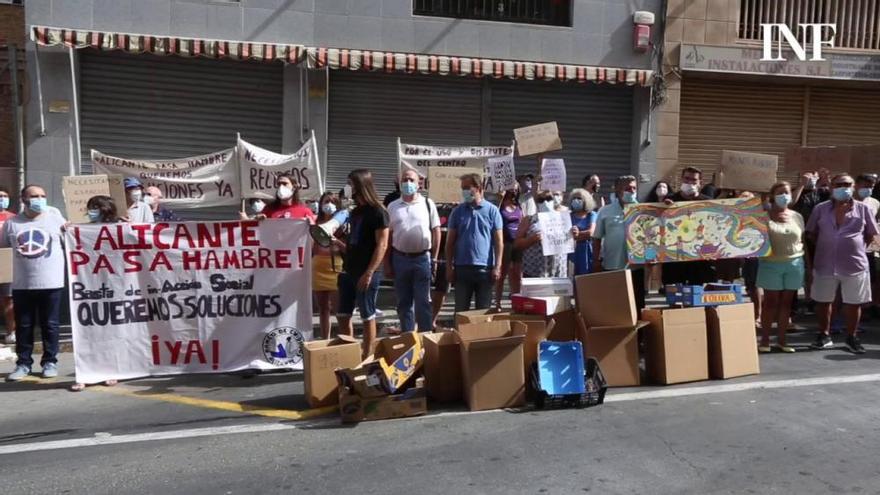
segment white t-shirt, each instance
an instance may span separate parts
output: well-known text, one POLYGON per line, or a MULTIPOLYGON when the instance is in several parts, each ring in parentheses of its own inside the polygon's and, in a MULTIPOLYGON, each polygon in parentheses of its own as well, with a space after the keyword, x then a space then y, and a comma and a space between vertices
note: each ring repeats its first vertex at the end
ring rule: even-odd
POLYGON ((64 287, 65 273, 65 259, 62 228, 66 221, 56 209, 52 208, 33 219, 23 214, 10 218, 4 223, 2 235, 0 239, 0 247, 11 247, 13 251, 13 275, 12 290, 56 289, 64 287))
POLYGON ((880 210, 880 202, 875 198, 869 196, 863 200, 862 199, 863 203, 867 205, 871 210, 874 217, 876 219, 880 210))
POLYGON ((388 208, 392 241, 392 246, 395 250, 405 253, 419 253, 431 249, 432 237, 432 229, 440 226, 439 214, 433 201, 417 194, 412 202, 405 202, 402 197, 392 202, 388 208))
POLYGON ((129 223, 154 223, 154 216, 150 207, 144 201, 138 201, 128 208, 129 223))
POLYGON ((538 213, 537 209, 537 205, 534 198, 533 194, 529 193, 520 195, 519 200, 520 206, 523 212, 523 216, 533 216, 538 213))

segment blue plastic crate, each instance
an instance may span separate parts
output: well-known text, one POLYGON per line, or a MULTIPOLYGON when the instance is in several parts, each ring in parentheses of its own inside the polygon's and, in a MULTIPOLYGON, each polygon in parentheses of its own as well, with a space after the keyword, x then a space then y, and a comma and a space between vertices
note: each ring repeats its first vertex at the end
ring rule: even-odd
POLYGON ((584 378, 585 374, 583 351, 582 343, 577 341, 567 342, 560 342, 544 341, 539 344, 538 367, 540 388, 550 396, 577 394, 583 394, 585 390, 584 378))
POLYGON ((743 302, 743 286, 739 284, 708 284, 704 287, 698 286, 683 286, 681 290, 681 304, 685 307, 693 307, 716 306, 734 304, 739 304, 743 302))

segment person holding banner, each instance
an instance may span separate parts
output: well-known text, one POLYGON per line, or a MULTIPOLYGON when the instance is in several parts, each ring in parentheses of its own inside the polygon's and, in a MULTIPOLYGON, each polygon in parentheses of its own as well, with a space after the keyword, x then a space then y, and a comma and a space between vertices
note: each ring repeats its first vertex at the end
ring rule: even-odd
POLYGON ((368 356, 374 351, 377 327, 376 318, 376 303, 382 275, 380 269, 388 245, 389 229, 389 215, 377 196, 373 183, 372 173, 367 169, 357 169, 348 174, 348 185, 351 191, 351 197, 356 206, 351 213, 349 222, 351 226, 342 271, 338 276, 339 310, 337 317, 341 334, 354 336, 351 318, 356 304, 364 324, 363 343, 363 356, 368 356))
POLYGON ((391 202, 388 208, 390 220, 390 235, 392 248, 385 262, 387 275, 394 280, 394 286, 398 299, 397 310, 402 332, 414 331, 417 324, 419 330, 424 332, 433 330, 433 320, 431 300, 431 283, 437 268, 441 234, 439 216, 435 203, 419 194, 419 177, 417 172, 409 167, 402 172, 399 182, 401 197, 391 202))
POLYGON ((513 246, 517 237, 518 229, 523 217, 523 211, 519 204, 516 189, 504 191, 500 204, 500 211, 503 223, 503 238, 504 244, 501 274, 496 284, 495 306, 500 309, 502 301, 504 282, 508 278, 511 293, 519 293, 522 275, 522 253, 513 246))
MULTIPOLYGON (((12 287, 11 283, 0 284, 0 305, 6 326, 6 333, 4 340, 4 344, 15 344, 16 339, 15 334, 16 330, 14 308, 12 297, 12 287)), ((16 215, 9 210, 10 202, 9 192, 7 189, 0 187, 0 233, 5 222, 16 215)))
POLYGON ((126 193, 128 213, 128 221, 132 223, 154 223, 155 220, 151 208, 144 202, 143 197, 144 188, 141 182, 136 177, 126 177, 124 180, 124 186, 126 193))
POLYGON ((181 220, 172 210, 168 209, 161 205, 161 201, 163 198, 163 193, 158 187, 150 186, 145 189, 144 202, 150 207, 156 221, 163 222, 180 222, 181 220))
POLYGON ((65 256, 63 246, 63 230, 67 222, 56 209, 48 206, 45 190, 38 185, 28 185, 21 196, 24 207, 22 212, 4 223, 0 243, 0 247, 11 247, 13 251, 13 271, 12 294, 15 309, 16 329, 16 352, 18 356, 15 369, 6 377, 6 381, 20 381, 30 374, 33 363, 34 330, 36 319, 40 320, 43 347, 41 362, 43 378, 53 378, 58 375, 57 362, 60 310, 64 293, 65 275, 65 256))
POLYGON ((277 187, 275 201, 266 207, 264 214, 267 218, 278 219, 307 219, 311 225, 315 223, 316 216, 309 207, 302 202, 299 195, 301 188, 292 175, 288 173, 278 174, 276 179, 277 187))
MULTIPOLYGON (((519 227, 515 247, 523 253, 523 276, 531 278, 549 277, 560 278, 568 278, 568 254, 544 256, 542 242, 543 233, 538 214, 532 216, 524 217, 519 227)), ((553 196, 550 191, 541 191, 534 197, 538 207, 538 213, 550 213, 556 211, 553 196)), ((576 240, 579 233, 577 227, 573 227, 571 232, 576 240)))
POLYGON ((590 273, 593 263, 592 236, 594 232, 597 215, 593 198, 585 189, 577 188, 570 193, 569 203, 572 225, 579 231, 575 237, 576 243, 575 252, 569 255, 569 260, 574 264, 574 276, 590 273))
MULTIPOLYGON (((312 288, 319 313, 321 339, 329 339, 331 335, 331 310, 338 306, 338 291, 337 282, 338 276, 343 270, 343 256, 345 252, 345 243, 334 235, 332 246, 327 248, 321 247, 317 243, 313 243, 312 272, 312 288)), ((320 208, 316 223, 321 224, 331 220, 340 207, 340 202, 338 196, 328 190, 320 196, 319 202, 320 208)))
POLYGON ((446 250, 447 280, 455 286, 455 312, 469 311, 472 298, 476 309, 488 309, 491 304, 493 283, 500 278, 503 253, 503 223, 499 208, 483 198, 482 177, 478 174, 465 174, 460 180, 462 203, 453 210, 448 222, 446 250))

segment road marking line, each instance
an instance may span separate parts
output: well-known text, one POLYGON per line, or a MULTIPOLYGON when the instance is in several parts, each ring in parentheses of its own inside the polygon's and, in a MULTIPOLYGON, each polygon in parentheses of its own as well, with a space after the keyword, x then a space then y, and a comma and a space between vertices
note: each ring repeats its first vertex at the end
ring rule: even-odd
POLYGON ((107 435, 84 438, 19 444, 0 446, 0 455, 18 453, 81 447, 98 446, 140 442, 166 440, 245 433, 258 433, 287 430, 292 430, 297 428, 293 425, 278 423, 268 424, 226 426, 206 428, 120 435, 107 435))
POLYGON ((301 420, 326 415, 338 411, 338 406, 330 406, 297 411, 262 407, 228 401, 222 401, 198 398, 166 393, 153 394, 140 392, 123 386, 106 387, 102 386, 96 386, 85 389, 91 391, 99 391, 119 395, 160 401, 197 407, 243 413, 286 420, 301 420))

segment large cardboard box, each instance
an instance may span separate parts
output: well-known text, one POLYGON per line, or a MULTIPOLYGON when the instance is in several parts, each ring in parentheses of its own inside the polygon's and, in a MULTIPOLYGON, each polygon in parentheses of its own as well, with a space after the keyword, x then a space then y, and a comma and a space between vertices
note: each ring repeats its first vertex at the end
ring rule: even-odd
POLYGON ((432 400, 438 402, 453 402, 462 400, 463 396, 462 383, 462 367, 460 346, 454 332, 447 332, 423 334, 423 342, 425 350, 425 357, 423 370, 427 395, 432 400))
POLYGON ((11 248, 0 248, 0 283, 11 283, 13 280, 13 257, 11 248))
POLYGON ((754 308, 752 302, 734 305, 728 305, 706 308, 709 354, 709 363, 710 377, 718 379, 723 379, 760 373, 756 339, 755 338, 754 308))
POLYGON ((414 386, 401 393, 376 397, 361 397, 346 387, 341 387, 339 392, 340 414, 343 423, 348 423, 408 417, 426 414, 427 410, 427 402, 423 378, 418 378, 414 386))
POLYGON ((649 323, 640 320, 636 325, 630 326, 596 327, 588 327, 581 321, 579 328, 580 339, 583 344, 583 351, 585 359, 591 357, 596 358, 609 387, 639 386, 641 382, 640 375, 640 362, 638 338, 638 331, 649 323))
POLYGON ((684 308, 682 309, 646 309, 642 311, 642 319, 651 323, 645 328, 646 342, 646 365, 648 377, 656 383, 665 384, 699 381, 708 379, 708 350, 705 308, 684 308))
POLYGON ((575 278, 576 306, 589 327, 624 326, 635 326, 637 321, 637 308, 630 270, 619 270, 578 276, 575 278))
POLYGON ((304 379, 305 395, 309 405, 314 408, 338 404, 339 395, 335 370, 339 368, 350 368, 358 366, 362 359, 360 340, 346 336, 340 336, 333 339, 305 342, 304 347, 304 379))
POLYGON ((518 294, 512 294, 510 299, 512 308, 514 314, 530 314, 547 316, 571 309, 571 296, 533 297, 525 296, 518 294))
POLYGON ((398 336, 382 338, 378 341, 375 353, 362 362, 357 367, 336 370, 336 374, 340 384, 351 388, 353 392, 362 397, 379 397, 397 392, 401 388, 420 371, 423 363, 424 351, 420 334, 413 332, 406 332, 398 336))
POLYGON ((504 315, 494 321, 515 321, 524 324, 526 328, 526 332, 523 345, 524 371, 528 372, 531 365, 537 361, 539 343, 545 341, 552 332, 555 327, 555 319, 551 317, 536 315, 514 314, 516 315, 504 315))
POLYGON ((523 344, 527 331, 526 325, 520 322, 508 321, 493 321, 476 324, 461 324, 456 332, 457 339, 461 346, 461 352, 464 396, 471 411, 521 406, 525 403, 525 382, 523 344))
POLYGON ((499 311, 494 309, 474 310, 463 312, 459 312, 455 314, 455 322, 457 328, 459 324, 479 323, 493 321, 497 319, 509 319, 510 312, 499 311))

